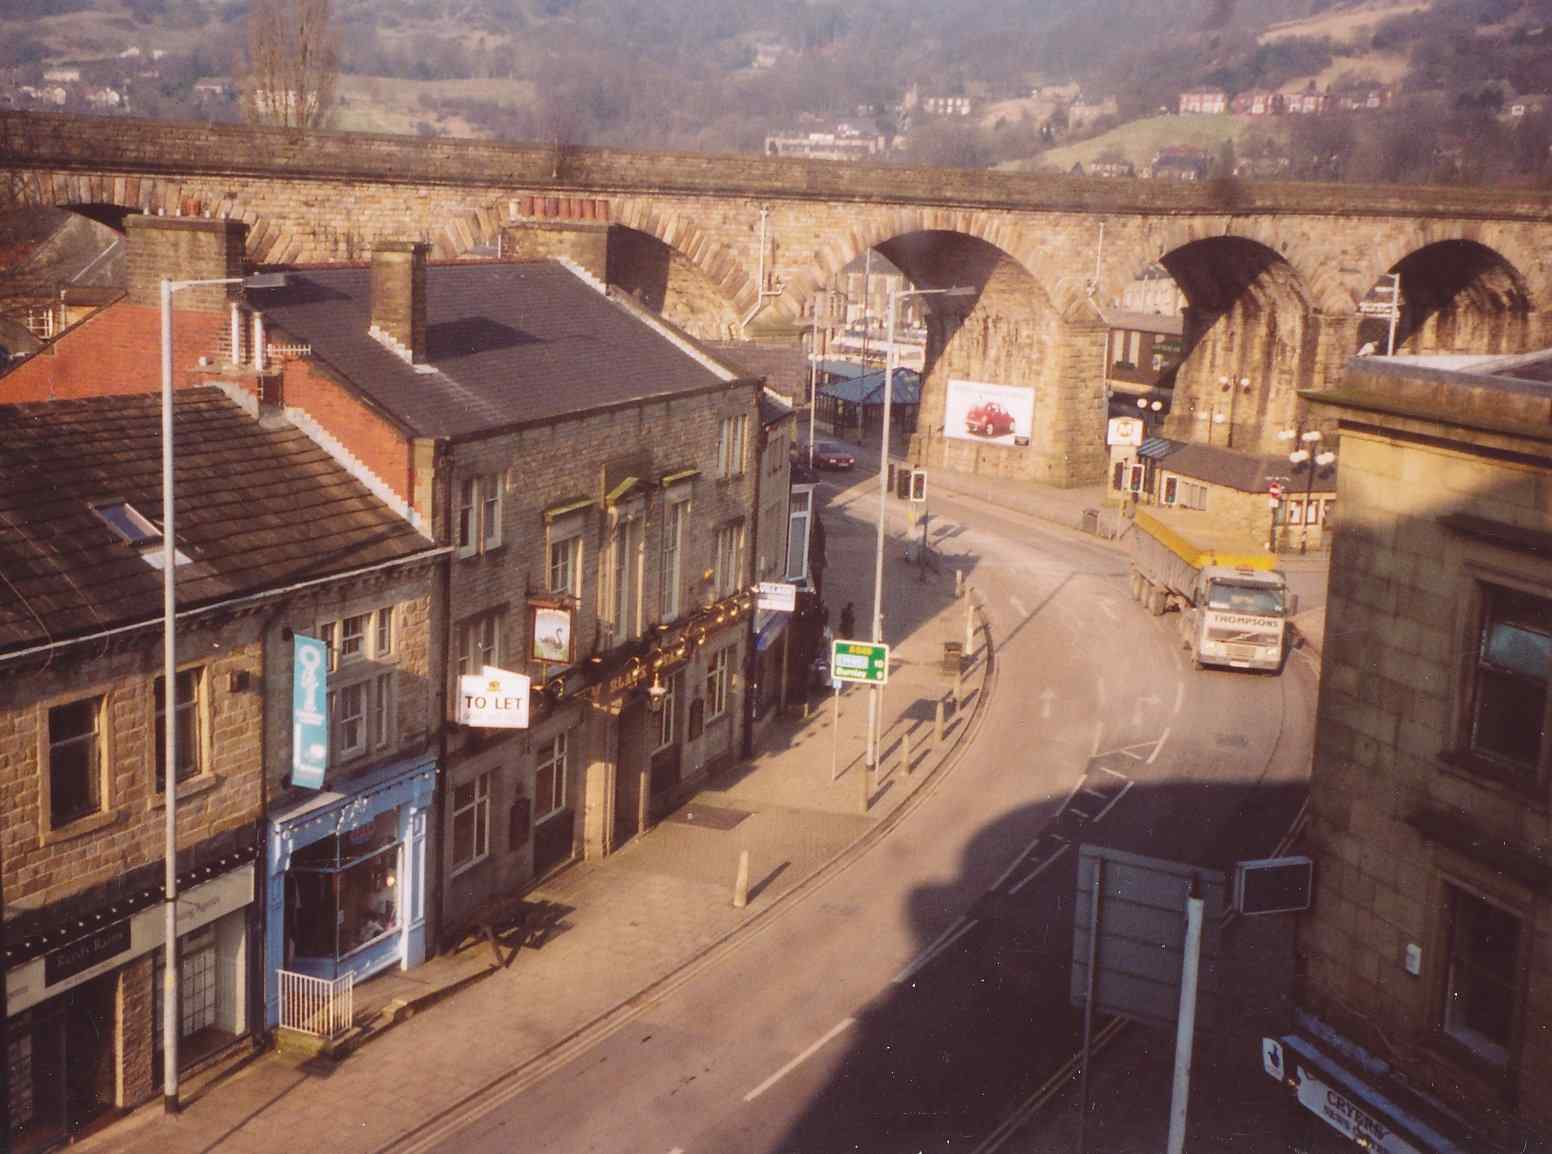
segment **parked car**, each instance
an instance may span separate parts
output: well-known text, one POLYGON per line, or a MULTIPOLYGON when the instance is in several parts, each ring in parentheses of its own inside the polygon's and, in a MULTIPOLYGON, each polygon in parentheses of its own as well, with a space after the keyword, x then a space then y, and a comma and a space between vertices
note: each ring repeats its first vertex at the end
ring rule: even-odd
POLYGON ((970 409, 966 418, 967 431, 973 435, 992 437, 1008 435, 1014 431, 1014 417, 997 402, 988 402, 970 409))
POLYGON ((855 464, 855 457, 851 452, 836 444, 824 442, 816 442, 813 458, 814 468, 822 470, 851 470, 855 464))

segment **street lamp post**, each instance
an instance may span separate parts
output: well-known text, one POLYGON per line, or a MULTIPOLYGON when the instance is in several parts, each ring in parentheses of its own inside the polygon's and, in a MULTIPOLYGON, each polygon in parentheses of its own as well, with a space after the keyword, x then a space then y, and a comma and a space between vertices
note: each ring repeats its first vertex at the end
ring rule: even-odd
POLYGON ((163 629, 164 660, 163 679, 164 798, 165 824, 163 1034, 164 1110, 171 1114, 179 1111, 178 1090, 179 996, 177 942, 176 823, 177 745, 176 703, 177 677, 175 598, 176 549, 174 484, 173 327, 172 296, 175 291, 196 287, 239 285, 246 288, 275 288, 285 285, 285 274, 262 274, 246 277, 182 280, 162 279, 160 285, 162 461, 163 507, 162 511, 163 629))
POLYGON ((1327 467, 1336 460, 1336 454, 1330 451, 1319 452, 1318 447, 1324 436, 1319 430, 1304 430, 1286 429, 1277 433, 1278 439, 1289 442, 1296 442, 1303 446, 1288 453, 1288 459, 1295 468, 1303 466, 1307 469, 1306 499, 1304 503, 1300 526, 1300 554, 1306 553, 1307 549, 1314 477, 1317 469, 1327 467))
MULTIPOLYGON (((936 289, 914 289, 901 292, 892 283, 888 305, 886 325, 887 340, 881 439, 881 459, 879 469, 879 512, 873 598, 873 617, 872 640, 876 645, 883 641, 883 616, 882 601, 888 489, 887 475, 890 453, 890 426, 893 383, 897 357, 895 325, 899 300, 907 297, 931 295, 960 296, 974 295, 975 289, 965 286, 936 289)), ((868 736, 865 764, 867 768, 874 768, 878 763, 879 720, 881 711, 881 687, 875 684, 869 697, 868 736)))

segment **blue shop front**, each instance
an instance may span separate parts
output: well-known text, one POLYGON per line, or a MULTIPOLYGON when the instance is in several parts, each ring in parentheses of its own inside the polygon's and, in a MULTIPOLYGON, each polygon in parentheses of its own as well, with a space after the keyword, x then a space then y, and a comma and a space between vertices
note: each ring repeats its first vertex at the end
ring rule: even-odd
POLYGON ((423 756, 381 767, 320 792, 271 817, 267 849, 266 900, 266 1024, 279 1024, 280 971, 329 980, 352 974, 356 982, 390 968, 410 969, 425 961, 430 820, 436 781, 436 761, 423 756))

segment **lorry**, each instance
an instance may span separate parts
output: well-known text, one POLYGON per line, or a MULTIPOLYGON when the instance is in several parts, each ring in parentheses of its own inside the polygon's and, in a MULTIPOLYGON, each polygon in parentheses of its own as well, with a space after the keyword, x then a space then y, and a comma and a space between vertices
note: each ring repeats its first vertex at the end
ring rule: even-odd
POLYGON ((1289 642, 1288 620, 1297 612, 1297 597, 1288 591, 1286 580, 1271 553, 1247 545, 1243 540, 1204 526, 1189 513, 1161 510, 1136 513, 1133 524, 1133 555, 1130 578, 1131 595, 1157 617, 1170 610, 1180 611, 1180 638, 1198 670, 1209 665, 1241 669, 1280 671, 1289 642))

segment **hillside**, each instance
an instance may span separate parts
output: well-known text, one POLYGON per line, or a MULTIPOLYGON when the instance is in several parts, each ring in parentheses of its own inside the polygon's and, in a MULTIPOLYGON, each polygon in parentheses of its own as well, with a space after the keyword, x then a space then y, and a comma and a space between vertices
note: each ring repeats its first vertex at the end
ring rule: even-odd
POLYGON ((1156 153, 1166 146, 1199 148, 1215 156, 1224 140, 1232 140, 1237 148, 1243 146, 1255 125, 1247 119, 1224 116, 1155 116, 1129 122, 1101 135, 1072 144, 1047 150, 1031 160, 1009 162, 999 167, 1017 171, 1070 170, 1075 162, 1086 167, 1098 159, 1116 159, 1130 161, 1136 168, 1149 164, 1156 153))

